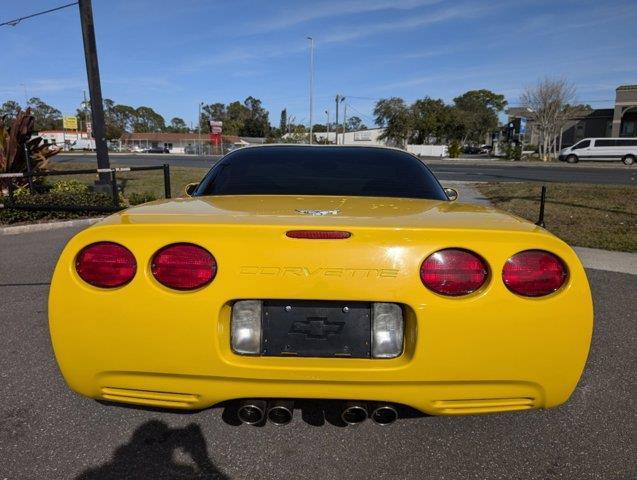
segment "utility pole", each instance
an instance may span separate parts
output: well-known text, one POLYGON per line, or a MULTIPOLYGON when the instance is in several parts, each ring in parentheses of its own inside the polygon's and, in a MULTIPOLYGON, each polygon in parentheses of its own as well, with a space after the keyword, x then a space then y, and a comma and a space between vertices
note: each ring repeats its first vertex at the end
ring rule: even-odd
MULTIPOLYGON (((103 104, 95 36, 92 8, 91 0, 78 0, 83 40, 91 106, 92 124, 92 130, 94 134, 98 169, 110 169, 110 164, 106 138, 103 104)), ((106 184, 110 182, 110 174, 106 172, 99 173, 99 184, 106 184)))
POLYGON ((197 150, 198 154, 201 154, 202 149, 201 130, 201 108, 204 102, 200 102, 198 105, 198 146, 197 150))
POLYGON ((330 127, 330 121, 329 110, 325 110, 325 113, 327 117, 326 129, 327 129, 326 143, 328 144, 330 143, 329 139, 330 127))
POLYGON ((87 140, 89 140, 89 146, 90 144, 90 138, 88 138, 88 123, 87 125, 88 119, 88 107, 86 94, 86 90, 84 90, 83 93, 83 101, 84 121, 84 129, 87 133, 87 140))
POLYGON ((344 104, 343 124, 342 130, 343 134, 342 135, 343 145, 345 145, 346 135, 345 136, 346 130, 346 125, 347 109, 347 105, 345 102, 345 97, 341 97, 344 104))
POLYGON ((336 107, 335 120, 335 144, 338 145, 338 134, 339 114, 339 103, 341 99, 341 98, 340 94, 337 94, 335 98, 336 107))
POLYGON ((310 124, 309 133, 309 144, 313 144, 313 104, 314 76, 314 40, 311 36, 306 38, 310 41, 310 74, 309 107, 309 119, 310 124))

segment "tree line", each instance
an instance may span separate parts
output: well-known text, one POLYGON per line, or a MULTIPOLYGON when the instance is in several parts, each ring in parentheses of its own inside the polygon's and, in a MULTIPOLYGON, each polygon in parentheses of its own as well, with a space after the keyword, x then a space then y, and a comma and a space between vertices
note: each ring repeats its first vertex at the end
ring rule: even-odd
POLYGON ((503 95, 483 89, 469 91, 453 99, 453 104, 447 104, 441 99, 421 98, 408 105, 402 98, 396 97, 379 100, 376 104, 374 111, 376 125, 386 128, 381 137, 394 146, 403 147, 407 144, 418 144, 433 143, 444 144, 456 141, 461 144, 474 143, 484 143, 487 134, 492 132, 499 126, 498 115, 508 104, 503 95))

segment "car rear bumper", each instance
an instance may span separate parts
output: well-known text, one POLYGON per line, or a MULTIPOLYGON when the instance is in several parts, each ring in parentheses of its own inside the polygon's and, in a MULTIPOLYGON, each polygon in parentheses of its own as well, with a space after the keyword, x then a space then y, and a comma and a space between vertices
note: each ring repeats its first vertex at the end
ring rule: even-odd
MULTIPOLYGON (((413 246, 397 247, 384 257, 341 257, 324 269, 327 248, 304 251, 303 267, 285 268, 262 266, 245 251, 229 252, 221 246, 209 247, 219 258, 219 274, 210 285, 192 292, 173 291, 155 281, 150 270, 150 259, 159 246, 176 240, 136 231, 132 226, 124 240, 106 229, 88 229, 70 241, 61 256, 53 276, 49 299, 49 325, 56 358, 66 382, 74 391, 91 398, 142 405, 200 410, 223 401, 245 398, 292 398, 383 401, 406 405, 430 414, 464 414, 554 407, 568 400, 585 366, 592 332, 592 303, 585 273, 573 250, 552 236, 540 235, 496 237, 482 233, 465 245, 489 258, 491 274, 486 284, 477 292, 462 298, 443 297, 425 289, 418 275, 418 266, 434 247, 413 246), (393 359, 250 356, 236 355, 229 345, 232 302, 243 299, 329 300, 398 303, 404 306, 404 349, 402 355, 393 359), (569 265, 569 280, 558 292, 542 298, 522 298, 508 291, 499 277, 502 266, 513 253, 533 247, 551 250, 569 265), (75 272, 74 258, 86 243, 105 239, 128 244, 140 265, 136 277, 125 286, 105 291, 84 283, 75 272), (376 258, 374 268, 369 269, 369 258, 376 258)), ((283 261, 284 254, 271 249, 269 262, 283 261)), ((204 246, 214 235, 201 235, 196 241, 204 246)), ((364 254, 365 245, 357 247, 358 256, 364 254)))
POLYGON ((154 374, 145 374, 137 372, 104 372, 98 376, 99 380, 94 384, 96 388, 89 396, 96 399, 153 407, 193 410, 203 409, 225 401, 246 398, 281 398, 339 400, 365 400, 406 405, 431 415, 456 415, 514 411, 542 408, 547 406, 545 395, 541 386, 533 383, 512 381, 402 382, 353 382, 349 381, 333 382, 269 380, 154 374))

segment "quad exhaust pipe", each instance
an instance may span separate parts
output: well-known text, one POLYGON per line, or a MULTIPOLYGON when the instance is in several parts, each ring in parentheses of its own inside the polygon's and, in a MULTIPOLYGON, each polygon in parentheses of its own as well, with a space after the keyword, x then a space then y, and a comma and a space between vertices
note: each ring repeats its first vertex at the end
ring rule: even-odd
POLYGON ((281 400, 271 401, 268 405, 267 417, 270 422, 276 425, 284 425, 290 423, 293 417, 293 413, 294 405, 292 401, 281 400))
POLYGON ((387 404, 375 404, 371 409, 371 413, 370 417, 374 423, 382 426, 391 424, 395 422, 398 417, 398 413, 395 407, 391 405, 387 404))
MULTIPOLYGON (((268 402, 257 399, 241 400, 237 412, 237 416, 242 423, 250 425, 260 425, 267 420, 276 425, 286 425, 292 421, 294 408, 294 402, 289 400, 272 400, 268 402)), ((340 418, 346 425, 359 425, 369 418, 378 425, 388 425, 394 423, 398 417, 398 413, 395 407, 389 404, 381 403, 371 403, 350 401, 343 405, 340 418)))
POLYGON ((294 404, 290 401, 284 400, 274 400, 268 403, 265 400, 252 399, 241 401, 237 410, 237 416, 242 423, 250 425, 260 425, 267 419, 272 423, 278 425, 283 425, 287 424, 292 420, 294 404))
POLYGON ((237 412, 237 416, 242 423, 252 425, 258 425, 265 419, 267 403, 263 400, 245 400, 240 403, 237 412))
POLYGON ((368 417, 368 412, 367 407, 364 403, 354 402, 347 402, 345 405, 341 414, 341 420, 348 425, 357 425, 365 421, 368 417))

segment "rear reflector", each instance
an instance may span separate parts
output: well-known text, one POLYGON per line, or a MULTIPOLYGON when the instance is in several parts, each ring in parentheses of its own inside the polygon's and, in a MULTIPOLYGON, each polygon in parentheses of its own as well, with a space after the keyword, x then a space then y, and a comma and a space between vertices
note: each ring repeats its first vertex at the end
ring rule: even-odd
POLYGON ((511 292, 524 296, 533 297, 545 296, 558 290, 565 282, 567 278, 567 269, 563 262, 555 254, 540 250, 528 250, 516 254, 509 258, 505 264, 502 273, 503 282, 511 292))
POLYGON ((170 244, 159 250, 152 259, 151 270, 154 277, 162 284, 170 288, 180 290, 191 290, 199 288, 207 284, 213 280, 216 274, 217 266, 215 259, 212 254, 203 248, 196 245, 186 243, 170 244))
POLYGON ((315 230, 292 230, 285 233, 288 238, 303 239, 346 239, 351 237, 351 233, 346 231, 337 231, 315 230))
POLYGON ((485 262, 476 254, 466 250, 452 248, 438 251, 426 258, 421 267, 420 274, 423 284, 431 290, 442 295, 453 296, 467 295, 477 290, 486 282, 488 272, 485 262))
POLYGON ((81 250, 76 259, 76 270, 81 279, 94 286, 102 288, 112 288, 124 285, 132 280, 136 272, 136 260, 132 253, 126 248, 116 243, 110 242, 99 242, 88 245, 81 250))

